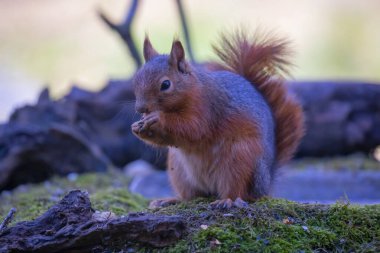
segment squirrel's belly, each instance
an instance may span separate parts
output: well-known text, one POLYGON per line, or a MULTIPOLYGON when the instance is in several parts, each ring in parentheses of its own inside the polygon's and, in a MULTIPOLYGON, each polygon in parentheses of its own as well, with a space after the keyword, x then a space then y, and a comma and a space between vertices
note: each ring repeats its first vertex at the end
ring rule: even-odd
POLYGON ((192 185, 199 190, 203 191, 205 194, 216 195, 218 194, 217 189, 219 178, 220 173, 218 173, 218 169, 222 160, 222 157, 218 156, 222 143, 221 141, 218 144, 203 150, 200 152, 189 153, 180 149, 175 149, 176 157, 181 164, 186 176, 187 181, 192 185))

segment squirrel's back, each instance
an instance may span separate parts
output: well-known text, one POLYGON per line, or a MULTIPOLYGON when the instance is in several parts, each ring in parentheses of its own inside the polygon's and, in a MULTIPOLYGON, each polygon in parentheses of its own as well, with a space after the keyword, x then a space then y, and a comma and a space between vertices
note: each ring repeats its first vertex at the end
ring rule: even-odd
POLYGON ((243 77, 229 71, 214 71, 209 74, 216 80, 213 83, 214 89, 218 89, 226 93, 228 97, 228 103, 231 109, 235 109, 237 113, 248 115, 256 123, 262 137, 262 144, 266 153, 273 159, 274 147, 274 121, 271 109, 269 105, 261 93, 247 80, 243 77))

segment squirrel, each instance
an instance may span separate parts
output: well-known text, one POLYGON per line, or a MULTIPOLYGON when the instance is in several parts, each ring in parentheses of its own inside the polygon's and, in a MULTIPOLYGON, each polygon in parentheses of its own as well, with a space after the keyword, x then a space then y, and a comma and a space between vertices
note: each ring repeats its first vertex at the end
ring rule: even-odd
POLYGON ((255 34, 251 37, 241 30, 231 34, 222 34, 220 44, 212 47, 222 61, 203 64, 193 64, 186 60, 184 48, 179 40, 173 40, 170 55, 156 53, 147 35, 144 40, 143 53, 146 62, 136 73, 132 79, 136 98, 136 111, 142 114, 142 118, 131 126, 133 133, 148 144, 168 147, 168 170, 169 178, 177 197, 151 201, 150 207, 160 207, 200 197, 214 196, 218 199, 210 204, 214 208, 244 207, 250 201, 269 195, 275 178, 277 169, 291 158, 303 136, 304 128, 304 120, 301 106, 295 98, 288 92, 284 77, 289 74, 289 41, 266 34, 255 34))

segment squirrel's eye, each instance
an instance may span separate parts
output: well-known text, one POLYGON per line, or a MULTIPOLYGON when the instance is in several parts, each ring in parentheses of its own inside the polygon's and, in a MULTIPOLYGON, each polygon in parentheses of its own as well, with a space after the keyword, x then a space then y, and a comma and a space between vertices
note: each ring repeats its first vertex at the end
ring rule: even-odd
POLYGON ((163 91, 169 89, 169 88, 171 84, 170 80, 164 80, 161 84, 160 90, 163 91))

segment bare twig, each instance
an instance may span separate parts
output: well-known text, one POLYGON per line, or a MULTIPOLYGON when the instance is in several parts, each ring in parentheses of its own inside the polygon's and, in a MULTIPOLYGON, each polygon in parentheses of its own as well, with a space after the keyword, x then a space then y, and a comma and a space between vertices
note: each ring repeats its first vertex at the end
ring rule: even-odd
POLYGON ((140 67, 142 63, 140 56, 137 50, 136 44, 134 42, 131 32, 131 27, 138 5, 139 0, 132 0, 128 13, 127 17, 126 18, 122 24, 115 24, 109 20, 107 16, 100 10, 98 10, 98 14, 99 16, 105 23, 109 27, 113 30, 117 32, 126 44, 134 61, 135 61, 136 67, 140 67))
POLYGON ((0 225, 0 233, 1 235, 2 231, 6 229, 8 225, 12 220, 14 215, 16 212, 16 208, 11 208, 11 209, 0 225))
POLYGON ((189 30, 187 24, 186 18, 183 6, 181 0, 176 0, 177 7, 179 12, 182 26, 185 38, 187 50, 190 58, 194 63, 194 57, 191 45, 189 30))

